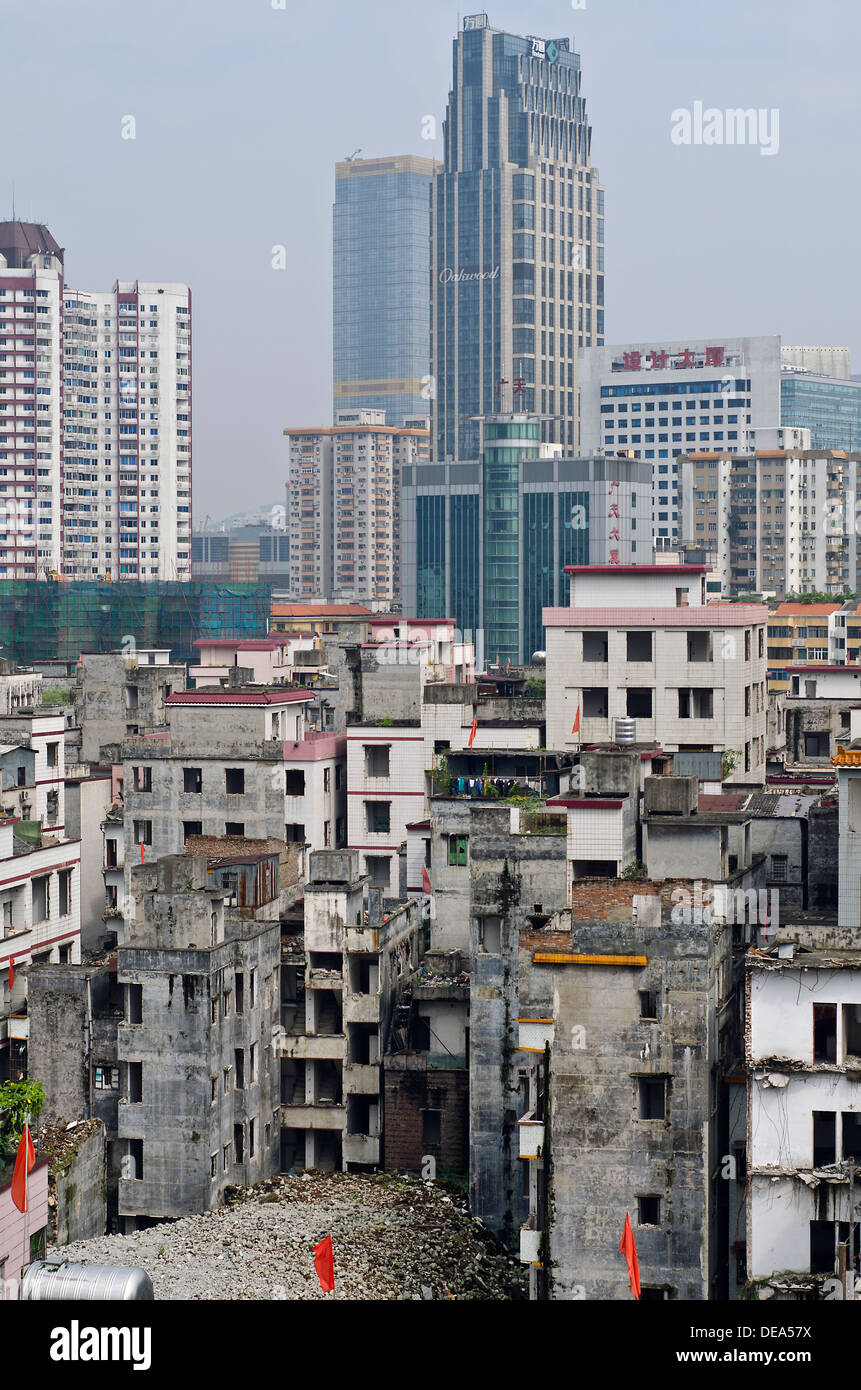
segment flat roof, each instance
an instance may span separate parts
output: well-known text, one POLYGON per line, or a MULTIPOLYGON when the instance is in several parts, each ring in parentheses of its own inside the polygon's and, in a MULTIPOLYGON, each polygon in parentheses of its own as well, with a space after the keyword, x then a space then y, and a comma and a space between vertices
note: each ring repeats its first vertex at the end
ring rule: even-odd
POLYGON ((631 574, 636 575, 659 574, 663 575, 690 574, 704 574, 708 572, 710 567, 705 565, 684 564, 676 565, 609 565, 571 565, 565 567, 565 573, 574 574, 631 574))
POLYGON ((861 666, 845 665, 808 664, 790 665, 781 668, 787 671, 811 673, 811 674, 832 673, 853 674, 857 677, 861 677, 861 666))
POLYGON ((260 651, 277 649, 283 647, 285 643, 285 639, 289 634, 284 633, 278 638, 206 638, 196 639, 192 645, 196 648, 217 648, 260 651))

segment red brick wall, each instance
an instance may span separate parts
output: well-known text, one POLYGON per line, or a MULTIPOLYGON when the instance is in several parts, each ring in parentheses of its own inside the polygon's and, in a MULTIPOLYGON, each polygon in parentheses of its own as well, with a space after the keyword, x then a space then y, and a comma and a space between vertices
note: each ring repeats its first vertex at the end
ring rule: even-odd
POLYGON ((446 1168, 460 1175, 468 1172, 468 1071, 463 1069, 447 1071, 386 1071, 384 1098, 384 1169, 398 1169, 420 1174, 424 1156, 431 1155, 436 1161, 438 1178, 446 1168), (422 1142, 422 1109, 435 1109, 441 1111, 441 1142, 437 1145, 429 1145, 422 1142))

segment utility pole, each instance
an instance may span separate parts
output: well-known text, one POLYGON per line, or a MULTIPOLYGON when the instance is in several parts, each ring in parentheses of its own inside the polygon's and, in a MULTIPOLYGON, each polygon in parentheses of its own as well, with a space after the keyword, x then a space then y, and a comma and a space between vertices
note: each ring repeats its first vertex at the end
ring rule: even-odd
MULTIPOLYGON (((855 1156, 849 1158, 849 1227, 848 1250, 848 1279, 852 1300, 855 1300, 855 1254, 854 1221, 855 1205, 854 1200, 855 1178, 855 1156)), ((846 1281, 844 1281, 844 1299, 846 1296, 846 1281)))

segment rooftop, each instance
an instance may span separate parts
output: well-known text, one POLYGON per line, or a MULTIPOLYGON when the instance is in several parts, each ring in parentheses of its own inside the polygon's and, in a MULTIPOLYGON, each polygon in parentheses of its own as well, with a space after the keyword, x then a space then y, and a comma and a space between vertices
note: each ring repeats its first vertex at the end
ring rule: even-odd
POLYGON ((674 576, 678 574, 704 574, 708 572, 708 566, 690 564, 668 565, 571 565, 564 567, 567 574, 604 575, 651 575, 674 576))
POLYGON ((166 697, 163 702, 165 706, 198 706, 202 705, 243 706, 251 706, 256 705, 267 706, 310 701, 315 698, 315 692, 306 688, 294 689, 280 689, 269 687, 245 687, 237 691, 231 691, 219 689, 204 689, 197 691, 174 692, 166 697))

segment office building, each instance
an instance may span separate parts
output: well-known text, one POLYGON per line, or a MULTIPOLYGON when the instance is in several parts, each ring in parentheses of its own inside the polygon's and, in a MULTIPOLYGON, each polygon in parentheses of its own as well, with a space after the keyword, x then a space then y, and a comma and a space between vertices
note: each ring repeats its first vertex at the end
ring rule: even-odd
POLYGON ((288 440, 287 529, 289 544, 290 597, 302 601, 328 598, 347 603, 394 602, 401 592, 401 478, 403 466, 428 455, 428 418, 407 416, 401 428, 387 425, 383 409, 337 410, 335 427, 283 430, 288 440))
POLYGON ((286 589, 289 584, 289 540, 285 529, 263 523, 234 526, 228 530, 211 531, 203 529, 192 535, 192 563, 195 577, 200 580, 216 580, 246 583, 269 582, 275 589, 286 589))
POLYGON ((618 457, 573 457, 540 442, 541 421, 523 414, 501 414, 484 421, 484 453, 469 462, 440 462, 404 468, 402 482, 404 578, 402 598, 404 611, 422 618, 450 614, 463 634, 474 633, 488 661, 528 662, 533 652, 544 647, 541 608, 566 602, 564 566, 578 562, 628 565, 651 559, 649 507, 650 471, 644 461, 618 457))
POLYGON ((851 379, 850 352, 849 346, 799 346, 781 345, 781 366, 787 368, 793 368, 819 376, 825 376, 845 380, 851 379))
POLYGON ((414 156, 371 159, 349 159, 336 164, 336 190, 333 217, 333 347, 334 413, 347 408, 369 407, 385 411, 384 423, 398 427, 408 415, 428 415, 429 405, 428 209, 434 160, 414 156))
POLYGON ((577 348, 604 342, 604 192, 590 158, 591 135, 581 85, 580 60, 566 38, 520 37, 491 28, 486 14, 467 15, 453 45, 453 75, 444 124, 444 165, 433 178, 431 221, 431 355, 434 384, 433 450, 436 458, 461 460, 477 458, 480 444, 477 416, 517 408, 542 415, 541 438, 573 447, 576 442, 577 348))

